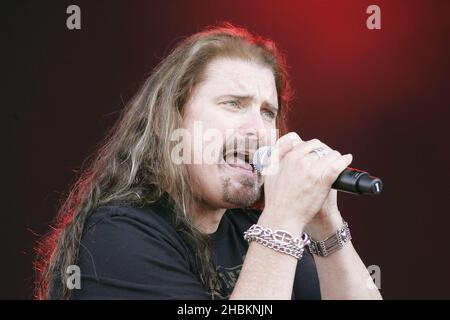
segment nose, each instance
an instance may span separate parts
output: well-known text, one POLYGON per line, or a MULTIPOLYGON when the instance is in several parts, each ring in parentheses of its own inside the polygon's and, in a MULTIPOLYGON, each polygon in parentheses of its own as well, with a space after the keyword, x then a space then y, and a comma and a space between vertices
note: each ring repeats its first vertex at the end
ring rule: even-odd
POLYGON ((261 114, 259 106, 258 108, 252 108, 252 112, 247 112, 241 123, 239 130, 240 135, 244 136, 249 139, 257 140, 260 144, 264 144, 267 139, 269 129, 268 125, 264 120, 261 114))

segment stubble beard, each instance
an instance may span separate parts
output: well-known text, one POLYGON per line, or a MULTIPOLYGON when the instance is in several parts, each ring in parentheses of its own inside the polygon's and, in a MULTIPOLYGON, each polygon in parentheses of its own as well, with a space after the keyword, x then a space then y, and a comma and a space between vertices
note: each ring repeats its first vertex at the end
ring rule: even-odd
POLYGON ((259 175, 256 179, 248 177, 240 177, 236 180, 240 186, 238 187, 236 186, 236 182, 231 182, 232 178, 228 176, 221 178, 222 182, 222 200, 228 203, 230 203, 238 207, 246 208, 251 206, 260 199, 261 195, 261 185, 260 181, 261 177, 259 175))

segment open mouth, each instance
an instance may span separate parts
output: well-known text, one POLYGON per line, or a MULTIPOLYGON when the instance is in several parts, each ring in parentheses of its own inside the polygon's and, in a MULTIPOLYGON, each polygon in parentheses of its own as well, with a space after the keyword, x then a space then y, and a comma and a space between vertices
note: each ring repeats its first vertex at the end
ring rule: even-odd
POLYGON ((251 154, 252 153, 247 150, 243 151, 233 150, 233 151, 226 153, 224 151, 223 159, 226 164, 230 167, 235 168, 233 169, 243 170, 251 172, 255 171, 254 170, 253 166, 251 163, 251 158, 252 160, 251 154))

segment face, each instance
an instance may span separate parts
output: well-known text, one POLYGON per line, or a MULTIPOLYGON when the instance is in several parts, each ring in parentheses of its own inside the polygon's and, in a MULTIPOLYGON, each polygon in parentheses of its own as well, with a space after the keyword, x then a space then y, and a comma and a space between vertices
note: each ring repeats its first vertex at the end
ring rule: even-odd
POLYGON ((184 108, 183 119, 183 129, 190 133, 190 142, 184 146, 190 151, 194 163, 187 164, 187 168, 197 200, 211 208, 221 208, 248 207, 260 198, 262 182, 262 177, 252 170, 249 160, 258 146, 273 144, 277 137, 275 124, 278 108, 277 92, 273 73, 269 68, 256 63, 240 59, 220 58, 209 62, 201 81, 197 84, 184 108))

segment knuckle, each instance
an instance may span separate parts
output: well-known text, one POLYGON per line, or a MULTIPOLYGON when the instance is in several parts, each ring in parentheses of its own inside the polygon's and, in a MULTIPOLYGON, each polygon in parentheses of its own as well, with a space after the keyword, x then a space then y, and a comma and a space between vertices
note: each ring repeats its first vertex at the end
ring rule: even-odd
POLYGON ((342 156, 340 152, 336 150, 332 150, 331 153, 331 155, 337 158, 341 157, 342 156))
POLYGON ((335 182, 334 181, 340 172, 340 164, 336 162, 334 162, 326 168, 323 172, 323 180, 328 183, 333 182, 335 182))
POLYGON ((287 137, 293 140, 299 140, 300 138, 300 136, 295 132, 289 132, 289 133, 285 135, 287 137))
POLYGON ((300 137, 297 133, 293 132, 291 132, 283 136, 283 143, 290 146, 294 146, 300 143, 301 142, 301 138, 300 137))
POLYGON ((341 161, 337 161, 332 164, 330 169, 331 171, 331 173, 334 178, 343 170, 342 167, 343 166, 341 161))

